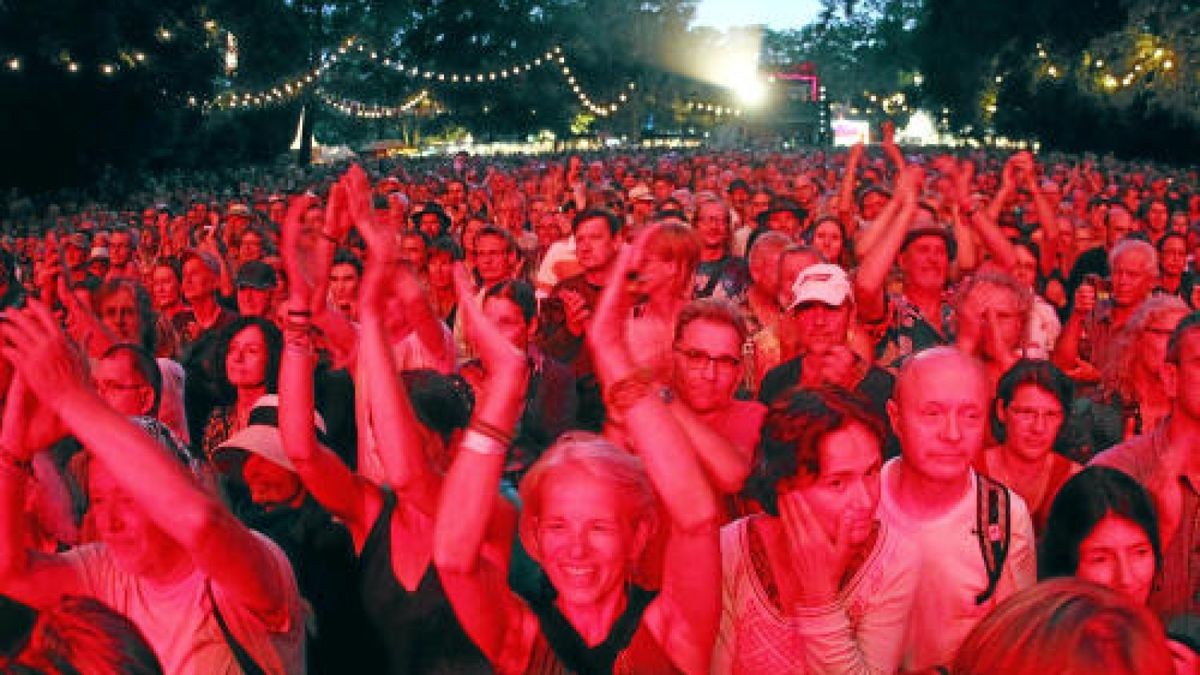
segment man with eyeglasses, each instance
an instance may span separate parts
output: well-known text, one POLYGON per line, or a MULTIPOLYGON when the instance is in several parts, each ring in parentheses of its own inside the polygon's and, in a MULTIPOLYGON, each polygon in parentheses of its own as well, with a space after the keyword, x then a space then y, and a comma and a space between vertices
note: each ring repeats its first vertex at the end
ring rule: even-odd
MULTIPOLYGON (((767 408, 759 402, 734 399, 734 395, 743 376, 743 348, 747 335, 746 325, 738 309, 727 301, 708 298, 693 301, 683 308, 677 321, 673 349, 671 384, 672 400, 677 399, 669 408, 683 429, 716 488, 721 494, 732 495, 740 491, 748 473, 767 408)), ((734 511, 729 516, 739 515, 734 511)))

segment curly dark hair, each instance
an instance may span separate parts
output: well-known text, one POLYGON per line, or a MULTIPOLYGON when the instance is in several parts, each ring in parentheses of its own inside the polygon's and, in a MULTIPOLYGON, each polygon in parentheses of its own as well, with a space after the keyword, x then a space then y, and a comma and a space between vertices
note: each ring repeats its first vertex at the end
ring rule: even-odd
POLYGON ((885 441, 885 424, 870 408, 870 404, 860 395, 838 387, 824 386, 816 389, 796 389, 788 397, 782 397, 772 404, 762 429, 756 463, 746 482, 744 496, 756 500, 768 514, 777 515, 777 486, 780 481, 801 474, 815 477, 820 474, 820 442, 830 433, 858 424, 867 429, 878 442, 881 452, 885 441))
POLYGON ((222 403, 232 403, 236 398, 236 392, 228 379, 225 365, 230 344, 237 335, 247 328, 256 327, 260 329, 264 337, 267 360, 264 371, 264 384, 268 394, 278 394, 278 381, 283 343, 282 333, 274 324, 265 318, 245 316, 237 319, 223 329, 215 347, 215 354, 212 363, 214 380, 222 403))

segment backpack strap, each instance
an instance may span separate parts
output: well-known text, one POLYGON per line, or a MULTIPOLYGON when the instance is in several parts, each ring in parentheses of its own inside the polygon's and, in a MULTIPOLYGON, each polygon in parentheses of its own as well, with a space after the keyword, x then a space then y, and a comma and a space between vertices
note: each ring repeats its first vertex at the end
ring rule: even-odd
POLYGON ((247 650, 234 636, 228 626, 220 610, 212 589, 211 581, 206 579, 205 583, 207 595, 212 608, 212 612, 225 640, 239 667, 245 675, 265 675, 266 671, 260 667, 247 650))
POLYGON ((988 584, 984 591, 976 597, 976 604, 987 602, 994 594, 1001 576, 1008 553, 1011 535, 1010 495, 1006 487, 989 477, 976 473, 977 485, 977 505, 976 532, 987 574, 988 584))

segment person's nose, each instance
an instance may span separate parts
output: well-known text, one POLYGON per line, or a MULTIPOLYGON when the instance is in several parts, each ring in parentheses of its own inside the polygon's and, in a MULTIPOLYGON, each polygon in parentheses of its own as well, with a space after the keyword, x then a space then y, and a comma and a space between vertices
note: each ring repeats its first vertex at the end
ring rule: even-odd
POLYGON ((942 439, 949 441, 959 441, 962 437, 961 424, 956 413, 951 413, 946 415, 945 420, 942 426, 942 439))

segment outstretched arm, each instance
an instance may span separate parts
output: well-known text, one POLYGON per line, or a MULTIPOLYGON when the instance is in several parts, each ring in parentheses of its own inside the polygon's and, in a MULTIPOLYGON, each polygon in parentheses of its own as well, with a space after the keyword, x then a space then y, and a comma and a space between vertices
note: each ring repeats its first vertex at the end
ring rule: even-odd
POLYGON ((28 524, 26 491, 32 488, 34 472, 32 461, 39 448, 27 441, 26 425, 31 416, 32 408, 24 382, 18 377, 13 380, 6 399, 0 438, 0 593, 36 608, 45 608, 57 602, 63 595, 80 593, 82 585, 73 567, 58 556, 37 552, 28 547, 28 524))
POLYGON ((395 363, 386 327, 389 300, 394 285, 401 290, 404 310, 425 300, 411 270, 399 261, 395 231, 375 219, 370 202, 370 189, 364 172, 356 165, 344 177, 347 201, 357 227, 367 241, 368 251, 360 298, 360 315, 362 330, 359 348, 370 426, 387 484, 408 502, 431 517, 435 514, 440 480, 433 473, 424 452, 431 433, 420 425, 412 408, 395 363), (397 277, 402 283, 393 284, 397 277))
POLYGON ((285 343, 281 360, 279 383, 279 426, 283 448, 304 485, 317 501, 346 525, 357 546, 365 540, 369 526, 364 510, 364 490, 369 489, 332 451, 319 445, 314 424, 314 393, 313 370, 315 361, 312 341, 310 301, 316 303, 300 252, 302 219, 311 202, 310 198, 302 197, 289 208, 282 232, 282 252, 289 279, 289 293, 284 330, 285 343))
MULTIPOLYGON (((628 439, 640 457, 670 520, 661 594, 647 610, 646 621, 677 667, 687 672, 707 672, 719 623, 720 605, 720 562, 717 502, 687 436, 656 391, 661 387, 636 368, 625 344, 623 319, 631 303, 624 282, 633 254, 628 248, 621 252, 598 303, 587 340, 610 406, 623 411, 628 439)), ((651 230, 645 230, 633 246, 637 249, 643 248, 651 230)))
POLYGON ((858 273, 855 278, 855 294, 859 315, 865 322, 876 322, 882 319, 886 309, 884 287, 888 274, 901 246, 916 208, 916 194, 923 179, 923 171, 918 167, 909 167, 904 170, 897 180, 895 194, 889 208, 894 204, 896 208, 888 220, 881 218, 871 230, 880 230, 880 236, 875 245, 865 251, 858 273))
POLYGON ((512 644, 526 645, 532 634, 531 614, 507 586, 505 566, 486 553, 484 543, 496 512, 497 490, 506 457, 509 440, 521 413, 528 379, 527 357, 514 347, 486 317, 476 302, 465 268, 459 263, 454 270, 456 289, 468 334, 483 363, 486 378, 468 430, 459 444, 459 450, 442 488, 435 533, 434 558, 446 591, 465 630, 501 672, 515 663, 522 667, 527 654, 512 654, 512 644), (515 641, 511 633, 520 634, 515 641))
POLYGON ((44 405, 57 414, 72 434, 86 446, 142 512, 189 553, 195 564, 229 595, 274 625, 286 617, 286 596, 271 552, 212 495, 205 491, 182 464, 140 428, 106 404, 88 384, 83 361, 45 306, 33 301, 27 309, 8 313, 2 331, 5 343, 2 350, 44 405))

